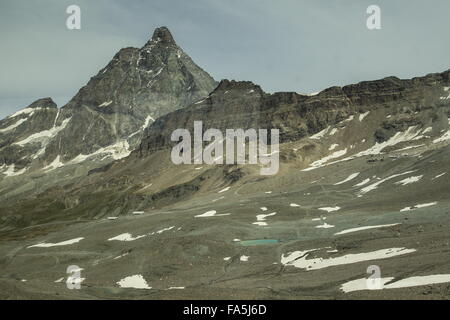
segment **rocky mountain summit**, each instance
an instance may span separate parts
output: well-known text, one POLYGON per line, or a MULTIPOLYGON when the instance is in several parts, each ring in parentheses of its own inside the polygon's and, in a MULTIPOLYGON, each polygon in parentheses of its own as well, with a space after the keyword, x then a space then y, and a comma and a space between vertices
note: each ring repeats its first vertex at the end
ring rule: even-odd
POLYGON ((165 26, 155 30, 151 39, 141 48, 125 48, 119 51, 108 65, 100 71, 64 106, 60 109, 48 98, 38 100, 26 108, 0 122, 0 166, 7 167, 8 174, 18 175, 27 171, 44 167, 55 168, 67 164, 78 163, 90 159, 109 161, 127 156, 140 141, 143 130, 158 117, 188 105, 208 95, 216 86, 215 80, 193 62, 191 58, 176 44, 169 30, 165 26))

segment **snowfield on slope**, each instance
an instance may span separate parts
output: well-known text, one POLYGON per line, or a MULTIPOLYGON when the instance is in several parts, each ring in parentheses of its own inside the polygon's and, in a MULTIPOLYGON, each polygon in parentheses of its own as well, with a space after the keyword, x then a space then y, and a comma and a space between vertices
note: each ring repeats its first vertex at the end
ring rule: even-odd
POLYGON ((307 259, 308 253, 319 250, 320 249, 314 249, 303 251, 296 251, 286 255, 283 254, 281 258, 281 263, 286 266, 292 266, 310 271, 311 270, 316 270, 336 266, 350 264, 372 260, 385 259, 410 253, 415 252, 415 249, 399 248, 389 248, 370 252, 344 255, 344 256, 328 258, 319 258, 307 259))

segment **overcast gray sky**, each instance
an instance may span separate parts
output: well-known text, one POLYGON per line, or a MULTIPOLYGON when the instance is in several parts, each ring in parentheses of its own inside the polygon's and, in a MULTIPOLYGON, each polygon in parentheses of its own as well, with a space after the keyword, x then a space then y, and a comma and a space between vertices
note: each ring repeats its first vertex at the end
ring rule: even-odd
POLYGON ((50 96, 61 106, 65 103, 123 47, 130 46, 141 47, 151 36, 154 28, 164 25, 169 27, 176 41, 194 61, 218 80, 223 79, 250 80, 260 85, 266 92, 293 91, 304 93, 315 92, 333 85, 341 85, 393 75, 406 78, 450 69, 450 43, 449 39, 450 21, 450 0, 347 0, 331 1, 304 0, 106 0, 0 0, 0 118, 26 106, 38 98, 50 96), (382 30, 371 31, 366 28, 366 8, 373 3, 381 7, 382 30), (73 3, 81 7, 81 30, 68 30, 65 23, 68 16, 65 9, 73 3))

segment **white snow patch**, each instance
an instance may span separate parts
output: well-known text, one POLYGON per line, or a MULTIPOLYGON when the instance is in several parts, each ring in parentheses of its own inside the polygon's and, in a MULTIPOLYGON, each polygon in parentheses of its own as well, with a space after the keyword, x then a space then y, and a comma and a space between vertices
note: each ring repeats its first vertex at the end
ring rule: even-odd
POLYGON ((333 128, 330 132, 329 135, 332 136, 337 133, 338 129, 337 128, 333 128))
POLYGON ((127 252, 123 254, 115 257, 112 259, 116 260, 126 256, 130 253, 128 252, 127 252))
POLYGON ((328 224, 324 222, 322 225, 319 225, 314 228, 322 228, 324 229, 333 228, 336 226, 328 224))
POLYGON ((364 278, 350 281, 345 283, 341 286, 341 290, 345 292, 345 293, 364 290, 379 290, 388 289, 403 288, 444 283, 450 282, 450 274, 439 274, 437 275, 419 276, 411 277, 403 279, 387 284, 393 280, 394 280, 394 277, 380 278, 380 282, 381 286, 378 288, 368 288, 367 284, 369 280, 364 278))
POLYGON ((117 283, 121 288, 125 288, 146 289, 151 289, 142 275, 132 275, 134 276, 129 276, 124 278, 117 282, 117 283))
POLYGON ((149 126, 150 121, 153 121, 154 123, 155 119, 154 118, 149 115, 148 115, 145 120, 144 125, 143 123, 142 129, 144 129, 149 126))
POLYGON ((409 177, 400 181, 396 182, 397 185, 402 184, 403 186, 409 184, 417 182, 422 179, 423 175, 419 175, 421 176, 415 176, 409 177))
POLYGON ((449 130, 445 133, 441 136, 441 137, 434 140, 433 139, 433 143, 437 143, 444 142, 448 140, 450 140, 450 130, 449 130))
POLYGON ((310 135, 310 139, 314 139, 317 140, 323 138, 325 135, 330 129, 330 127, 328 127, 323 130, 311 136, 310 135))
POLYGON ((223 189, 218 192, 218 193, 222 193, 227 191, 231 188, 229 187, 227 187, 223 189))
POLYGON ((359 121, 361 121, 366 117, 369 115, 370 111, 368 111, 359 115, 359 121))
POLYGON ((281 264, 288 266, 292 266, 307 270, 316 270, 334 266, 350 264, 372 260, 385 259, 410 253, 415 252, 417 249, 395 248, 390 248, 370 252, 354 254, 349 254, 339 257, 306 259, 309 253, 319 249, 315 249, 303 251, 298 251, 291 253, 286 256, 283 254, 281 258, 281 264))
POLYGON ((335 149, 340 145, 338 144, 332 144, 329 148, 328 150, 331 151, 335 149))
POLYGON ((290 203, 290 207, 299 207, 301 206, 295 203, 290 203))
POLYGON ((362 151, 355 155, 353 158, 358 157, 370 155, 377 155, 382 154, 383 149, 389 146, 393 146, 402 142, 410 141, 419 136, 421 130, 417 131, 418 126, 410 126, 406 131, 402 132, 398 132, 392 137, 388 140, 381 143, 377 143, 369 149, 362 151))
POLYGON ((392 226, 398 225, 401 223, 396 223, 394 224, 377 225, 371 226, 367 226, 359 227, 348 229, 336 233, 333 235, 339 235, 351 233, 360 231, 372 229, 379 228, 391 227, 392 226))
POLYGON ((126 242, 133 241, 137 240, 146 236, 147 235, 142 235, 134 237, 129 233, 124 233, 112 238, 108 239, 108 241, 124 241, 126 242))
POLYGON ((445 173, 447 172, 440 174, 436 176, 431 180, 433 180, 437 179, 447 174, 445 173))
POLYGON ((240 261, 246 262, 247 260, 248 262, 249 256, 243 255, 240 257, 240 261))
POLYGON ((27 121, 27 118, 23 119, 18 120, 16 123, 15 123, 5 128, 1 129, 0 128, 0 133, 6 132, 14 129, 24 122, 27 121))
POLYGON ((337 211, 341 209, 339 206, 334 206, 336 207, 326 207, 318 208, 318 209, 323 211, 332 212, 337 211))
POLYGON ((47 166, 42 169, 45 171, 51 171, 53 170, 61 167, 65 165, 60 161, 60 156, 58 155, 54 160, 54 161, 47 166))
POLYGON ((44 141, 42 140, 47 140, 52 138, 56 136, 59 132, 65 128, 71 119, 72 118, 68 118, 63 121, 61 125, 57 127, 52 127, 51 129, 45 130, 42 131, 31 135, 24 139, 18 142, 16 142, 13 144, 22 146, 29 143, 38 141, 39 142, 43 143, 44 141))
POLYGON ((365 185, 370 182, 370 178, 368 178, 359 183, 353 186, 358 187, 365 185))
POLYGON ((252 224, 260 226, 266 226, 268 225, 267 222, 263 221, 256 221, 258 222, 253 222, 252 224))
POLYGON ((73 239, 64 241, 57 243, 45 243, 45 242, 30 246, 26 247, 29 248, 36 247, 45 248, 59 246, 64 246, 74 244, 79 242, 85 238, 83 237, 73 239))
POLYGON ((263 211, 267 211, 268 210, 267 207, 261 207, 260 209, 263 211))
POLYGON ((395 150, 396 152, 408 150, 424 146, 426 144, 422 144, 418 145, 410 146, 407 147, 395 150))
POLYGON ((173 229, 174 227, 175 229, 175 226, 171 226, 171 227, 164 228, 156 232, 158 234, 160 234, 166 231, 169 231, 173 229))
POLYGON ((402 212, 409 211, 426 207, 433 206, 437 204, 437 202, 430 202, 432 203, 418 204, 416 205, 411 207, 407 207, 400 210, 400 212, 402 212))
POLYGON ((26 115, 30 116, 34 114, 35 111, 38 111, 44 109, 42 108, 26 108, 21 110, 20 110, 13 114, 7 117, 8 118, 12 118, 16 117, 20 115, 26 115))
POLYGON ((273 213, 265 214, 260 214, 256 216, 258 222, 259 221, 265 221, 267 217, 276 215, 278 213, 274 212, 273 213))
MULTIPOLYGON (((68 285, 81 284, 85 279, 86 278, 82 278, 69 276, 66 281, 67 286, 68 285)), ((74 272, 79 272, 85 269, 79 268, 79 269, 73 270, 71 271, 74 272)))
POLYGON ((211 200, 211 202, 214 202, 212 203, 216 202, 225 198, 225 196, 222 196, 216 199, 211 200))
POLYGON ((16 171, 15 170, 15 164, 10 164, 12 165, 6 166, 6 170, 1 173, 5 175, 8 177, 17 176, 23 174, 27 171, 27 168, 24 168, 20 170, 16 171))
POLYGON ((450 94, 447 96, 442 96, 441 95, 440 100, 449 100, 450 98, 450 94))
POLYGON ((276 215, 276 212, 272 212, 274 213, 264 214, 260 214, 256 216, 257 220, 257 221, 252 224, 262 226, 266 226, 268 225, 266 221, 265 223, 267 217, 276 215))
POLYGON ((215 214, 218 212, 215 210, 211 210, 199 215, 194 216, 197 217, 206 217, 223 216, 230 215, 230 213, 222 214, 215 214))
POLYGON ((106 107, 110 105, 110 103, 111 105, 113 101, 111 100, 112 101, 104 102, 103 103, 98 106, 100 107, 106 107))
POLYGON ((389 180, 397 177, 400 176, 414 172, 415 171, 409 171, 402 173, 393 175, 384 179, 382 179, 366 187, 361 189, 359 193, 361 195, 365 194, 378 188, 379 185, 389 180))
POLYGON ((346 119, 341 122, 349 122, 353 120, 354 119, 354 115, 350 115, 349 118, 346 119))
POLYGON ((429 127, 425 129, 422 131, 422 134, 424 134, 432 132, 433 127, 432 129, 432 127, 429 127))
POLYGON ((131 152, 129 149, 129 143, 125 140, 119 140, 114 144, 101 148, 94 152, 90 154, 85 155, 81 154, 76 157, 69 162, 70 164, 74 164, 82 162, 94 156, 104 154, 109 154, 114 160, 118 160, 127 157, 131 152))
POLYGON ((334 153, 314 162, 307 168, 302 170, 303 171, 310 171, 326 165, 324 164, 330 160, 338 158, 346 154, 347 152, 347 148, 342 150, 334 152, 334 153))
POLYGON ((362 279, 353 280, 345 283, 341 285, 340 289, 344 292, 347 293, 356 291, 367 290, 379 290, 383 288, 385 284, 393 280, 395 278, 391 277, 386 277, 388 278, 376 278, 378 279, 375 279, 380 281, 380 287, 378 288, 374 287, 369 289, 368 284, 369 279, 362 278, 362 279))
POLYGON ((211 217, 216 215, 217 211, 215 210, 211 210, 199 215, 194 216, 197 217, 211 217))
POLYGON ((340 182, 333 184, 336 185, 340 185, 345 183, 351 180, 352 180, 357 177, 360 173, 358 172, 356 173, 354 173, 350 175, 345 179, 340 182))

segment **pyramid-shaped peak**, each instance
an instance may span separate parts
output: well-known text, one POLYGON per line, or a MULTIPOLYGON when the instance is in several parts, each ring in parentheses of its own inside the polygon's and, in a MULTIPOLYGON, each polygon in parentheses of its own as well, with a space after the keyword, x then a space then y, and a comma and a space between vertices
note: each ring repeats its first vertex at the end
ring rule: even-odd
POLYGON ((165 43, 170 44, 175 44, 175 42, 171 33, 167 27, 163 26, 162 27, 156 28, 154 32, 152 37, 152 41, 165 43))
POLYGON ((45 98, 42 98, 35 101, 26 108, 57 108, 57 106, 55 102, 49 97, 45 98))

